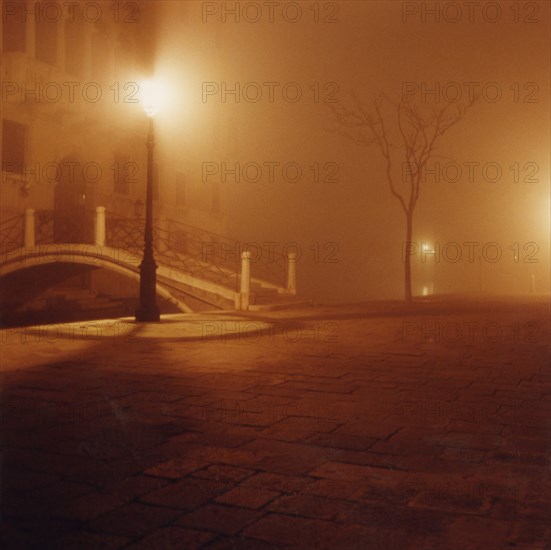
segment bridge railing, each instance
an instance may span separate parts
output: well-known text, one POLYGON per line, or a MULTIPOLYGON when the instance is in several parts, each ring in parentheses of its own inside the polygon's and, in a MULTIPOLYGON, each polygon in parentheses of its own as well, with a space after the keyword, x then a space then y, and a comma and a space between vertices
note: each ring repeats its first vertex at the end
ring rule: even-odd
POLYGON ((71 213, 64 214, 50 210, 37 210, 35 213, 35 243, 40 244, 63 243, 75 243, 88 244, 94 242, 94 235, 95 211, 85 211, 78 217, 71 213))
MULTIPOLYGON (((154 237, 153 242, 157 262, 183 271, 197 277, 224 285, 235 290, 238 288, 242 254, 248 248, 242 242, 174 220, 161 217, 155 220, 153 226, 154 237)), ((106 244, 112 247, 137 251, 143 246, 144 234, 144 220, 120 217, 110 214, 106 218, 106 244)), ((286 265, 282 257, 267 250, 257 250, 251 259, 253 277, 270 282, 277 286, 285 286, 286 265)))
MULTIPOLYGON (((267 282, 292 294, 296 293, 296 255, 291 254, 285 259, 272 243, 245 243, 173 220, 160 217, 154 221, 154 242, 155 256, 158 263, 189 274, 198 278, 228 287, 237 292, 249 293, 248 281, 243 282, 243 275, 267 282)), ((27 209, 24 214, 6 220, 0 224, 0 243, 3 251, 7 252, 6 247, 13 249, 21 247, 31 250, 38 244, 65 243, 89 243, 132 251, 137 258, 143 248, 144 236, 144 220, 120 217, 110 213, 106 216, 105 207, 97 207, 95 212, 83 212, 80 217, 73 214, 64 215, 52 210, 37 210, 27 209)))
POLYGON ((245 243, 208 231, 173 220, 161 218, 156 225, 155 232, 156 241, 160 250, 164 248, 198 258, 200 263, 216 266, 222 270, 238 272, 241 268, 241 261, 244 252, 251 252, 250 259, 253 276, 272 283, 278 286, 285 286, 286 262, 280 252, 279 255, 269 248, 269 244, 251 243, 245 243))
POLYGON ((108 246, 121 249, 138 250, 143 248, 144 238, 144 224, 143 220, 126 218, 110 214, 105 218, 105 242, 108 246))
MULTIPOLYGON (((171 227, 167 229, 166 222, 171 220, 154 220, 154 237, 153 242, 156 262, 201 279, 210 281, 236 290, 238 282, 238 274, 235 270, 224 269, 219 266, 202 262, 200 255, 195 253, 200 246, 200 242, 192 236, 190 232, 183 234, 174 231, 171 227)), ((131 219, 109 214, 105 221, 105 244, 110 247, 127 250, 135 256, 140 256, 144 243, 144 219, 131 219)))
POLYGON ((35 242, 38 244, 49 244, 54 242, 54 210, 39 210, 35 212, 35 242))
POLYGON ((0 244, 3 255, 8 255, 11 251, 23 246, 24 240, 24 215, 18 215, 13 217, 12 217, 5 220, 0 223, 0 244))
POLYGON ((202 254, 203 244, 209 238, 209 232, 190 226, 186 226, 173 220, 160 218, 154 222, 154 245, 156 257, 159 261, 176 269, 180 269, 191 274, 196 277, 226 286, 236 291, 239 283, 239 263, 235 264, 231 262, 224 265, 216 261, 207 261, 202 254))

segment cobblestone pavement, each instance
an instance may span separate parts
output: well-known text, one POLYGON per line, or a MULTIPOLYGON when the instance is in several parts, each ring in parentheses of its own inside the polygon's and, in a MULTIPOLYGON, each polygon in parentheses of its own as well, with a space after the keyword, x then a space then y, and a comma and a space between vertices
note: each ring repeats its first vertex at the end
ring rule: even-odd
POLYGON ((160 325, 136 325, 128 319, 2 330, 2 547, 7 548, 266 549, 270 548, 455 549, 551 548, 549 453, 551 373, 550 360, 549 303, 539 299, 489 302, 422 303, 408 308, 398 303, 324 307, 241 316, 231 312, 166 317, 160 325))

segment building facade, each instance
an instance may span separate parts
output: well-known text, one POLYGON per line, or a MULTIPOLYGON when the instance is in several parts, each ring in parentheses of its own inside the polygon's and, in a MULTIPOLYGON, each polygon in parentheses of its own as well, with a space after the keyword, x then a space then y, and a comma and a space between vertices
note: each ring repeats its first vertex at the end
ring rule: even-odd
MULTIPOLYGON (((60 217, 73 218, 75 228, 99 206, 106 207, 107 216, 137 217, 145 199, 147 119, 139 103, 139 83, 155 72, 160 7, 151 2, 29 2, 16 1, 2 3, 2 181, 1 220, 20 214, 28 208, 53 211, 60 217)), ((218 233, 225 232, 225 211, 219 188, 192 181, 196 174, 190 167, 185 148, 178 142, 178 136, 164 136, 159 130, 154 169, 154 216, 169 218, 218 233)))
MULTIPOLYGON (((12 250, 23 244, 23 222, 18 233, 10 232, 11 221, 33 209, 38 244, 43 230, 46 243, 94 243, 97 207, 104 207, 107 226, 114 220, 131 220, 130 226, 143 228, 144 206, 146 196, 148 119, 140 103, 140 83, 157 74, 160 28, 171 16, 170 3, 138 1, 122 2, 15 1, 2 2, 1 78, 2 76, 0 227, 3 260, 8 259, 12 250)), ((68 318, 93 302, 96 308, 104 300, 104 309, 92 313, 98 316, 132 314, 138 292, 136 282, 100 268, 57 265, 6 280, 0 301, 0 318, 7 323, 25 323, 68 318), (60 314, 50 316, 57 306, 60 314)), ((226 234, 225 204, 218 185, 202 185, 199 162, 212 151, 200 151, 204 141, 192 152, 189 146, 193 139, 172 113, 164 114, 173 123, 168 132, 166 123, 155 121, 156 144, 153 171, 154 223, 161 228, 169 220, 218 235, 226 234)), ((168 43, 177 40, 179 52, 186 51, 178 25, 168 33, 168 43)), ((219 147, 220 134, 218 122, 210 128, 215 139, 208 147, 219 147)), ((177 229, 176 242, 186 241, 185 230, 177 229)), ((179 23, 187 25, 185 10, 180 10, 179 23)), ((173 71, 178 72, 179 56, 171 60, 173 71)), ((135 235, 137 243, 143 237, 140 228, 135 235)))

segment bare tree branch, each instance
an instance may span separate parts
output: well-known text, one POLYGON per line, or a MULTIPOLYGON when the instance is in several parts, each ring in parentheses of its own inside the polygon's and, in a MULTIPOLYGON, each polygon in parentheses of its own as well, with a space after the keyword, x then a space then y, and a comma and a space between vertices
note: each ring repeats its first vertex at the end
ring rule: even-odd
POLYGON ((438 140, 451 128, 464 118, 467 111, 477 99, 466 105, 456 107, 454 111, 449 103, 438 109, 433 109, 432 113, 424 116, 419 109, 406 102, 395 102, 382 94, 374 100, 371 111, 367 110, 364 104, 356 94, 352 92, 352 102, 346 105, 341 102, 329 106, 337 123, 338 133, 362 146, 376 145, 385 159, 387 184, 391 193, 400 203, 406 214, 411 213, 419 199, 424 170, 428 161, 435 156, 438 140), (409 184, 409 192, 407 198, 397 190, 392 172, 395 161, 392 154, 393 150, 403 150, 403 160, 407 168, 406 177, 409 184), (392 141, 383 112, 384 104, 389 104, 395 112, 396 124, 400 138, 399 142, 392 141))
MULTIPOLYGON (((346 105, 341 102, 329 105, 336 123, 338 133, 362 146, 377 146, 385 162, 386 179, 391 195, 398 200, 405 214, 407 223, 406 242, 411 239, 414 210, 419 199, 426 166, 430 159, 436 157, 437 144, 442 136, 462 119, 478 98, 466 105, 459 105, 452 109, 452 103, 432 110, 430 114, 423 114, 420 108, 413 106, 408 101, 395 102, 383 94, 379 95, 373 102, 371 110, 368 110, 356 94, 352 92, 352 102, 346 105), (408 193, 399 193, 394 178, 393 171, 396 161, 395 151, 402 151, 402 181, 405 168, 408 193), (393 139, 389 126, 386 121, 394 119, 397 130, 398 137, 393 139), (383 110, 386 104, 390 106, 393 116, 387 115, 383 110)), ((411 274, 409 256, 406 256, 405 268, 406 278, 406 299, 411 300, 411 274)))

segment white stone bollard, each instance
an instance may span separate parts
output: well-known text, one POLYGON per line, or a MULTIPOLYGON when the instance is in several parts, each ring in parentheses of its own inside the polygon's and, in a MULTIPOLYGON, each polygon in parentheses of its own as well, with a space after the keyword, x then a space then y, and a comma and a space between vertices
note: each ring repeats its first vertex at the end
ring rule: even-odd
POLYGON ((289 294, 296 295, 297 290, 296 277, 296 269, 297 253, 288 253, 288 263, 287 286, 287 291, 289 294))
POLYGON ((251 255, 250 251, 244 251, 241 256, 242 260, 241 267, 241 283, 240 294, 241 298, 240 302, 240 310, 248 310, 250 298, 250 261, 251 255))
POLYGON ((95 244, 101 247, 105 246, 105 238, 106 234, 105 225, 105 207, 99 206, 96 209, 95 237, 95 244))

